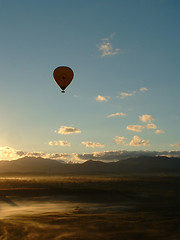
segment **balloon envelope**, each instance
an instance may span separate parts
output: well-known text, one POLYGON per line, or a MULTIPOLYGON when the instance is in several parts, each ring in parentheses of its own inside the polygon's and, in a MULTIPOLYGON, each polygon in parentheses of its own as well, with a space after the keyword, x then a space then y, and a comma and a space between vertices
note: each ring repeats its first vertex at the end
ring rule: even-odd
POLYGON ((71 82, 73 78, 74 74, 71 68, 65 66, 62 66, 58 67, 54 70, 53 75, 54 78, 56 82, 63 91, 62 91, 63 93, 66 88, 71 82))

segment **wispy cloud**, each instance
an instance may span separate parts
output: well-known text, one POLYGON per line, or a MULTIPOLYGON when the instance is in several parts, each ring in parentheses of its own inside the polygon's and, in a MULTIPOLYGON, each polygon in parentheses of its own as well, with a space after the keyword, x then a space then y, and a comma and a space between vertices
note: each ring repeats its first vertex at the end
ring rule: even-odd
POLYGON ((118 113, 111 114, 106 117, 109 118, 119 116, 126 116, 126 114, 121 112, 122 113, 116 112, 118 113))
POLYGON ((112 45, 111 40, 113 36, 113 34, 109 37, 111 38, 103 38, 102 41, 101 45, 99 46, 99 50, 101 53, 101 55, 102 57, 109 56, 117 55, 120 51, 120 50, 121 49, 117 48, 114 49, 112 45))
POLYGON ((151 122, 155 119, 151 116, 153 115, 145 114, 141 116, 139 116, 139 119, 143 122, 151 122))
POLYGON ((141 132, 145 127, 141 125, 129 125, 125 128, 128 130, 132 131, 141 132))
POLYGON ((122 98, 130 97, 135 95, 136 91, 132 91, 134 92, 121 92, 119 93, 119 97, 122 98))
POLYGON ((154 123, 150 123, 145 126, 149 129, 157 129, 157 127, 154 123))
POLYGON ((101 102, 108 102, 108 101, 110 98, 110 96, 103 96, 99 95, 96 97, 96 101, 101 102))
POLYGON ((130 143, 128 144, 131 146, 145 146, 149 145, 149 141, 148 140, 144 140, 142 139, 138 136, 134 136, 130 143))
POLYGON ((142 87, 138 90, 141 92, 145 92, 148 91, 148 88, 144 87, 142 87))
POLYGON ((154 132, 157 134, 161 134, 165 133, 165 131, 161 129, 157 130, 154 132))
POLYGON ((139 90, 135 91, 120 92, 118 96, 116 97, 119 97, 123 99, 129 97, 139 94, 140 92, 144 92, 148 91, 148 88, 144 87, 141 87, 139 90))
POLYGON ((101 143, 88 141, 83 141, 82 144, 83 144, 87 147, 93 148, 98 147, 104 147, 105 145, 101 143))
POLYGON ((117 136, 114 138, 114 142, 118 145, 125 145, 125 142, 126 138, 124 136, 120 137, 121 136, 117 136))
POLYGON ((59 140, 61 141, 50 141, 49 144, 51 146, 68 146, 68 147, 72 145, 69 143, 70 142, 59 140))
POLYGON ((59 134, 64 134, 65 135, 72 134, 77 133, 75 134, 80 133, 81 133, 81 130, 77 128, 64 126, 61 126, 58 131, 54 131, 57 132, 59 134))

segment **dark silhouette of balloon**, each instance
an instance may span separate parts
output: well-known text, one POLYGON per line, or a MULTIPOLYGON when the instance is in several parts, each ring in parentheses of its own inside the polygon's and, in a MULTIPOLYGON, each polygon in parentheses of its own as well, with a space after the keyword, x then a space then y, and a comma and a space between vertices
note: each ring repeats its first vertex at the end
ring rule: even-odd
POLYGON ((54 69, 53 76, 56 82, 62 90, 62 93, 64 93, 66 88, 71 82, 73 78, 74 74, 71 68, 65 66, 61 66, 59 68, 58 66, 55 70, 54 69))

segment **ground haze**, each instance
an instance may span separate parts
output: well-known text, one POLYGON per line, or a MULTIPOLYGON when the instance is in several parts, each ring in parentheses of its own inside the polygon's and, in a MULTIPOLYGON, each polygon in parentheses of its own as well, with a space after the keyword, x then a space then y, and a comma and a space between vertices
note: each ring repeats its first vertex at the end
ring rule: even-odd
POLYGON ((180 182, 180 177, 176 176, 146 176, 136 177, 113 175, 89 176, 85 175, 77 176, 73 175, 69 176, 44 177, 40 176, 25 177, 1 177, 0 182, 0 240, 15 240, 50 239, 55 240, 60 239, 67 240, 76 239, 80 240, 87 239, 109 240, 124 239, 130 240, 139 239, 167 239, 175 240, 180 238, 180 219, 180 194, 179 190, 180 182))

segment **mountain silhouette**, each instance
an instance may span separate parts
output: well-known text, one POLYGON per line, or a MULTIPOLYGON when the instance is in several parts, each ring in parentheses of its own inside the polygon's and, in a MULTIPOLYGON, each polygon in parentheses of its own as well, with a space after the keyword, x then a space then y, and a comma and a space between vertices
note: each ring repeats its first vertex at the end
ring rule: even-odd
POLYGON ((144 156, 139 157, 130 158, 114 162, 108 162, 108 163, 101 161, 97 161, 89 160, 83 163, 73 163, 69 164, 60 162, 55 160, 49 159, 31 157, 27 157, 21 158, 17 160, 7 161, 0 161, 0 174, 9 173, 17 173, 26 174, 30 173, 35 174, 53 174, 74 173, 78 174, 82 173, 86 174, 107 173, 126 174, 147 173, 180 173, 180 158, 170 158, 163 156, 156 157, 144 156))

